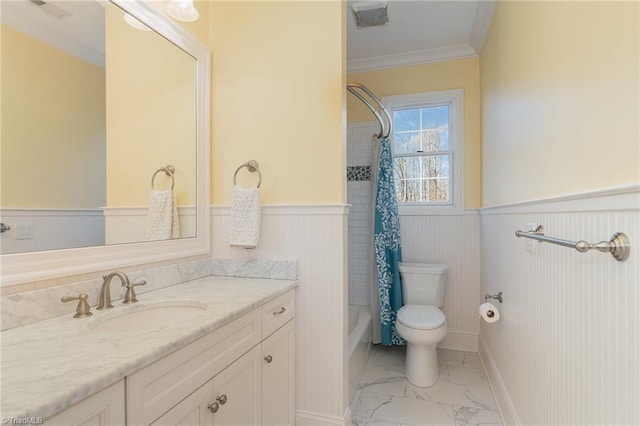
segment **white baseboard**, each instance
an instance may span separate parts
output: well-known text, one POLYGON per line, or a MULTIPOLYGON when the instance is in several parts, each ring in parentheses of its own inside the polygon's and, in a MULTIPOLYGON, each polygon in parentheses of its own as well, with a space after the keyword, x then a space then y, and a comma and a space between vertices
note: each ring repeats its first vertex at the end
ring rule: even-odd
POLYGON ((505 385, 493 358, 484 339, 480 336, 479 343, 479 350, 480 358, 484 368, 491 388, 497 403, 497 407, 502 419, 504 425, 522 425, 515 408, 510 398, 505 385))
POLYGON ((441 349, 447 349, 474 352, 478 352, 478 333, 466 331, 465 330, 449 329, 446 337, 437 347, 441 349))
POLYGON ((349 407, 345 413, 344 417, 329 416, 327 415, 299 410, 296 411, 296 426, 324 426, 328 425, 351 426, 351 413, 349 407))

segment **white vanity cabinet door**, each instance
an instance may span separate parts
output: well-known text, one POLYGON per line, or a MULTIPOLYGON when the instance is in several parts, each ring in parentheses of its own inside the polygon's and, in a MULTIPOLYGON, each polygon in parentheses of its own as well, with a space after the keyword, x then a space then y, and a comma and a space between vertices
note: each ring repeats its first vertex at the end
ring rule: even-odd
POLYGON ((213 425, 259 425, 261 421, 260 383, 261 379, 261 356, 260 346, 259 344, 224 370, 213 379, 213 386, 215 395, 212 402, 218 403, 217 409, 213 416, 213 425))
POLYGON ((125 398, 124 381, 122 380, 72 406, 50 418, 45 420, 44 424, 48 426, 120 426, 125 425, 125 398))
POLYGON ((152 426, 167 426, 242 425, 260 425, 260 405, 260 366, 261 357, 260 346, 258 345, 226 368, 211 380, 179 403, 153 423, 152 426))
POLYGON ((213 384, 211 380, 182 401, 154 422, 151 426, 204 426, 213 424, 213 415, 210 411, 209 406, 214 399, 213 384))
POLYGON ((260 310, 254 310, 192 343, 161 359, 139 371, 127 377, 127 417, 129 426, 137 426, 151 424, 205 383, 228 366, 251 348, 259 344, 261 337, 261 321, 260 310))
POLYGON ((262 382, 261 386, 262 414, 262 425, 269 426, 293 425, 295 421, 295 375, 295 320, 291 320, 262 342, 262 382))

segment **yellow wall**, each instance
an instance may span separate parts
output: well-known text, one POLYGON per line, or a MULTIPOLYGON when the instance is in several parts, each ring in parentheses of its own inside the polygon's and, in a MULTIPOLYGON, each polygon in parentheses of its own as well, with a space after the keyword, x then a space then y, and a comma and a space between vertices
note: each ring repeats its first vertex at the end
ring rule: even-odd
POLYGON ((5 25, 0 25, 1 39, 2 94, 1 147, 2 152, 1 175, 2 194, 1 207, 6 208, 98 208, 105 204, 105 76, 104 69, 84 61, 5 25))
MULTIPOLYGON (((480 107, 479 66, 477 57, 460 60, 432 63, 389 69, 358 73, 352 73, 347 76, 348 81, 363 84, 380 98, 387 96, 462 88, 464 92, 464 200, 465 208, 481 208, 481 172, 480 107)), ((356 98, 350 94, 347 99, 347 116, 348 122, 364 122, 375 121, 374 115, 356 98)))
MULTIPOLYGON (((107 207, 143 206, 148 203, 151 177, 157 169, 170 163, 176 167, 174 192, 179 205, 195 205, 196 181, 195 163, 196 137, 195 60, 156 33, 137 30, 125 23, 122 10, 109 4, 105 9, 106 13, 107 157, 107 207)), ((160 172, 155 181, 157 190, 170 187, 170 180, 160 172)))
POLYGON ((639 85, 640 72, 639 29, 640 2, 499 2, 481 57, 481 77, 483 124, 483 206, 490 206, 640 182, 639 85))
MULTIPOLYGON (((345 28, 344 3, 337 1, 288 1, 274 2, 216 1, 210 4, 211 14, 212 86, 212 204, 226 204, 230 203, 234 171, 241 164, 251 159, 259 161, 263 177, 261 192, 262 201, 269 204, 288 203, 312 204, 346 202, 344 133, 345 63, 345 28)), ((253 177, 245 170, 239 174, 239 183, 246 186, 256 183, 253 177)))

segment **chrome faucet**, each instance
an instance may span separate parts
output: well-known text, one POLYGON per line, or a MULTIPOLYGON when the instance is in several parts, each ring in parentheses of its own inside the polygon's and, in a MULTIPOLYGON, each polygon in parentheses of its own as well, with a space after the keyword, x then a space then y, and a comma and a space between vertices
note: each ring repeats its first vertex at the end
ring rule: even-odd
POLYGON ((114 307, 111 303, 110 286, 112 278, 116 276, 121 279, 122 287, 127 287, 127 289, 123 303, 127 304, 137 302, 136 296, 133 287, 147 284, 145 280, 135 283, 131 283, 127 275, 123 272, 116 271, 102 277, 104 281, 101 288, 98 310, 110 309, 114 307))

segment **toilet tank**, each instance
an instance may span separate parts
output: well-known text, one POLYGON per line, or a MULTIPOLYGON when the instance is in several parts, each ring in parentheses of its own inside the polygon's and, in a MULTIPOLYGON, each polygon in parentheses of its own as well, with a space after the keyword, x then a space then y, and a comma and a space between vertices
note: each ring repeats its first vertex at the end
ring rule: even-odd
POLYGON ((435 264, 400 263, 399 268, 401 279, 404 304, 429 305, 440 307, 444 306, 445 298, 445 293, 448 271, 447 265, 435 264))

